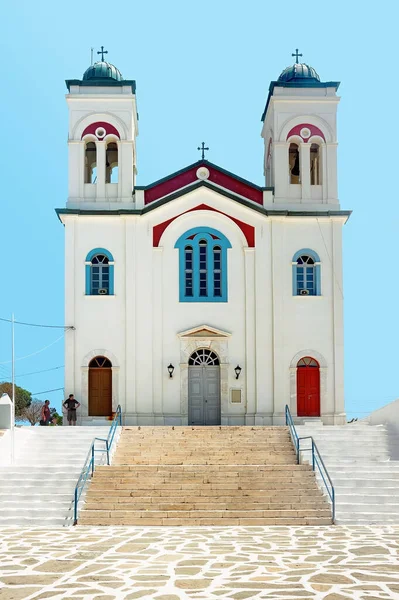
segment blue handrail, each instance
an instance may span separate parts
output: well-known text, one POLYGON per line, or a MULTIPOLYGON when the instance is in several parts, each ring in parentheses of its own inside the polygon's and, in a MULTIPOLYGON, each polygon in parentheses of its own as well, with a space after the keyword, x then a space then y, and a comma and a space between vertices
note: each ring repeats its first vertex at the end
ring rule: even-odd
POLYGON ((330 499, 332 508, 332 522, 335 523, 335 489, 326 467, 315 442, 312 436, 300 437, 298 435, 288 405, 286 405, 285 410, 286 424, 289 428, 292 440, 295 448, 297 459, 297 463, 300 464, 301 452, 312 450, 312 470, 315 471, 317 467, 330 499), (301 448, 301 441, 311 439, 311 448, 301 448))
POLYGON ((89 477, 93 477, 95 468, 95 452, 106 452, 107 456, 107 465, 110 465, 110 453, 114 439, 117 426, 122 426, 122 414, 120 405, 118 405, 108 434, 107 438, 103 438, 95 437, 91 445, 81 472, 74 490, 74 525, 76 525, 78 520, 78 504, 83 491, 89 477), (105 443, 105 448, 95 448, 95 441, 100 441, 105 443))

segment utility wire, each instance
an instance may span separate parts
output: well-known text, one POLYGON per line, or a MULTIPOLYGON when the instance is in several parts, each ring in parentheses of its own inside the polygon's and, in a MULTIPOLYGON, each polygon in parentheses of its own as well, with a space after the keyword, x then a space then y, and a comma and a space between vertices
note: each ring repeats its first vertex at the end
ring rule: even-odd
POLYGON ((333 277, 340 291, 342 298, 344 300, 344 296, 343 291, 339 282, 336 276, 334 265, 325 240, 321 227, 320 223, 318 218, 316 216, 316 219, 318 226, 323 242, 325 249, 331 265, 333 273, 333 277))
POLYGON ((39 392, 32 393, 32 394, 30 395, 35 396, 52 392, 57 391, 63 390, 64 388, 62 387, 60 388, 52 389, 39 392))
MULTIPOLYGON (((25 359, 36 355, 44 351, 55 344, 56 343, 62 338, 64 337, 64 332, 63 332, 60 337, 51 343, 37 351, 22 357, 17 358, 15 359, 16 361, 25 359)), ((7 361, 0 363, 0 365, 9 364, 13 362, 11 361, 7 361)))
POLYGON ((60 365, 62 366, 59 366, 43 370, 41 370, 33 372, 17 375, 16 376, 17 379, 23 377, 36 374, 52 371, 60 369, 64 367, 64 365, 60 365))
MULTIPOLYGON (((14 324, 22 325, 27 326, 45 328, 54 328, 68 330, 68 329, 73 330, 76 328, 72 326, 60 326, 48 325, 29 323, 24 322, 14 321, 14 324)), ((12 323, 12 319, 0 318, 0 321, 12 323)))

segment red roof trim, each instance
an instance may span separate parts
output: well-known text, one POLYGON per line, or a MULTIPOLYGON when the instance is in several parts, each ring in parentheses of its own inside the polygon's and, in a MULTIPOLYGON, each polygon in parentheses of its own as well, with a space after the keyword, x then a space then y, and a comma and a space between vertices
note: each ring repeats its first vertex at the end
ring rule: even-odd
MULTIPOLYGON (((210 173, 208 180, 209 181, 258 204, 263 206, 263 192, 247 183, 219 170, 208 163, 204 163, 210 173)), ((147 205, 199 180, 196 174, 200 165, 196 165, 186 170, 169 179, 165 180, 154 186, 144 191, 144 203, 147 205)))
POLYGON ((325 142, 325 137, 323 132, 316 126, 311 124, 307 124, 303 123, 292 128, 289 132, 286 139, 288 140, 291 136, 297 136, 301 137, 307 143, 312 136, 320 136, 325 142), (300 133, 302 129, 310 129, 311 135, 307 138, 303 138, 300 133))
POLYGON ((95 122, 86 127, 82 134, 81 139, 86 135, 90 134, 97 137, 95 133, 97 129, 101 127, 105 130, 107 136, 108 135, 112 134, 120 139, 120 135, 117 129, 112 125, 106 122, 95 122))
POLYGON ((255 228, 252 226, 223 212, 204 204, 202 204, 183 212, 168 220, 153 227, 153 247, 158 247, 161 238, 164 232, 172 222, 182 215, 191 212, 201 210, 208 210, 216 212, 225 216, 232 220, 242 231, 247 241, 249 247, 255 247, 255 228))

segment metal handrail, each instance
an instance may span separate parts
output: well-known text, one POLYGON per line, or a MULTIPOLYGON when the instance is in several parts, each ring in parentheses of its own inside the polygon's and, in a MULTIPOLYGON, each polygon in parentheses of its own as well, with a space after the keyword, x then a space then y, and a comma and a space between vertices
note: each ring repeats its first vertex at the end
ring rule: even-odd
POLYGON ((118 405, 107 438, 103 438, 95 437, 92 442, 83 467, 74 490, 74 525, 76 525, 78 520, 78 504, 88 479, 93 477, 95 468, 95 452, 106 452, 107 456, 107 465, 110 465, 110 452, 114 439, 117 426, 122 426, 122 414, 120 405, 118 405), (105 448, 95 448, 95 441, 100 441, 105 443, 105 448))
POLYGON ((312 436, 299 437, 291 414, 288 405, 286 405, 285 410, 286 424, 290 430, 291 437, 295 447, 297 458, 297 463, 300 464, 301 456, 301 452, 310 451, 312 452, 312 470, 315 472, 317 467, 331 502, 332 508, 332 522, 335 523, 335 488, 316 444, 312 436), (311 439, 311 448, 301 448, 301 441, 311 439))

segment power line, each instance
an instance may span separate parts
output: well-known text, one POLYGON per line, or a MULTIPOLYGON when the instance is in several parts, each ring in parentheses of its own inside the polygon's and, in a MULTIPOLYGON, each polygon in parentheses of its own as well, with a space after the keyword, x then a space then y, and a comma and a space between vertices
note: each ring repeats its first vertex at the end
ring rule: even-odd
POLYGON ((64 365, 60 365, 62 366, 59 366, 43 370, 36 371, 34 372, 17 375, 16 376, 17 379, 23 377, 36 374, 52 371, 60 369, 64 367, 64 365))
POLYGON ((60 388, 59 388, 37 392, 30 394, 33 396, 35 396, 52 392, 59 391, 65 389, 62 387, 60 388))
MULTIPOLYGON (((73 326, 60 326, 48 325, 29 323, 24 322, 14 321, 14 324, 22 325, 27 326, 45 328, 54 328, 68 330, 73 330, 76 328, 73 326)), ((0 321, 12 323, 12 319, 0 318, 0 321)))
POLYGON ((336 276, 334 265, 328 249, 320 224, 319 220, 316 216, 316 219, 318 226, 323 242, 325 249, 331 265, 333 274, 333 277, 340 291, 342 298, 344 300, 344 296, 343 291, 339 282, 336 276))
MULTIPOLYGON (((20 357, 15 359, 16 361, 25 359, 36 355, 44 351, 55 344, 56 343, 62 338, 64 337, 64 332, 63 332, 60 337, 51 343, 37 351, 22 357, 20 357)), ((0 365, 2 365, 12 363, 12 361, 7 361, 0 363, 0 365)))

